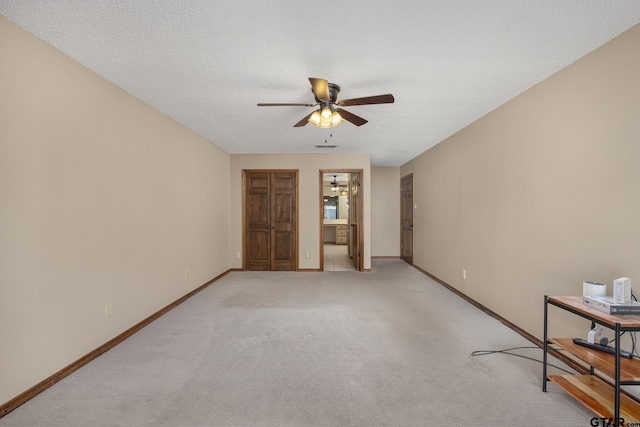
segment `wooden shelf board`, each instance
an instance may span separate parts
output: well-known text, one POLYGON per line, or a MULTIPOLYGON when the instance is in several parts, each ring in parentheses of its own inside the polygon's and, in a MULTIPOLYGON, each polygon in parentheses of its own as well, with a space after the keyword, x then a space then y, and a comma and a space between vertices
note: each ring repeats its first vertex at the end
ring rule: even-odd
MULTIPOLYGON (((547 378, 551 381, 556 384, 564 390, 570 395, 600 417, 605 418, 614 418, 614 388, 608 384, 594 376, 588 375, 554 375, 547 378)), ((640 404, 624 394, 620 393, 620 417, 625 419, 625 423, 640 423, 640 404)))
MULTIPOLYGON (((586 347, 574 344, 572 338, 554 338, 549 341, 557 345, 565 350, 572 355, 603 373, 607 376, 613 379, 615 378, 615 356, 611 354, 595 350, 590 349, 586 347)), ((620 357, 620 380, 624 382, 636 381, 640 382, 640 361, 635 358, 631 359, 620 357)))
POLYGON ((612 327, 618 322, 622 328, 640 328, 640 315, 629 315, 621 316, 608 314, 585 305, 583 302, 583 297, 569 296, 549 296, 548 299, 551 303, 556 302, 579 312, 599 320, 601 323, 606 324, 612 327))

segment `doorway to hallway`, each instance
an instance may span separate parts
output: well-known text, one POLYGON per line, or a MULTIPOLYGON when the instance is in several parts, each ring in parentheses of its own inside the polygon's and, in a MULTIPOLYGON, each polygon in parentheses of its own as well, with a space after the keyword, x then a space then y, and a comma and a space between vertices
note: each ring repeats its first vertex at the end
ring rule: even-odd
POLYGON ((332 255, 337 252, 341 253, 346 250, 348 260, 355 270, 362 271, 364 267, 364 258, 362 252, 364 245, 364 238, 362 198, 362 169, 331 169, 319 171, 320 189, 320 271, 330 271, 326 252, 332 255), (327 247, 332 245, 341 247, 345 249, 327 247))

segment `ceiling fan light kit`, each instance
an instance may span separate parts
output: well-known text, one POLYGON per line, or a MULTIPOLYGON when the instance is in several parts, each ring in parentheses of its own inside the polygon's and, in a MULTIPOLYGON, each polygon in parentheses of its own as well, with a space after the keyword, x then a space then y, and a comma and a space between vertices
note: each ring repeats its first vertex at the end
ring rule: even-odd
POLYGON ((345 107, 348 106, 393 103, 394 99, 393 95, 389 94, 343 100, 338 101, 337 97, 340 91, 340 87, 323 79, 313 78, 309 78, 312 88, 312 90, 317 104, 276 103, 258 103, 257 106, 310 106, 315 107, 320 106, 317 110, 311 113, 294 125, 294 127, 301 127, 309 123, 321 128, 331 128, 339 125, 344 119, 359 127, 368 121, 341 108, 335 108, 335 106, 345 107))
POLYGON ((339 185, 337 181, 337 175, 334 175, 334 180, 330 184, 331 188, 330 186, 331 191, 335 192, 339 189, 339 185))
POLYGON ((329 128, 334 127, 338 125, 343 121, 342 117, 339 112, 335 111, 330 107, 324 107, 321 109, 317 110, 312 113, 308 120, 308 122, 313 124, 318 127, 323 128, 329 128))

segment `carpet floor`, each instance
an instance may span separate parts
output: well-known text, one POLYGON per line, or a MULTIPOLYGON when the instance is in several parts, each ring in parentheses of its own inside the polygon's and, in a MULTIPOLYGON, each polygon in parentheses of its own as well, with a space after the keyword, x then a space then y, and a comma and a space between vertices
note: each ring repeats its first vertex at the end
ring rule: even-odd
MULTIPOLYGON (((474 357, 471 352, 533 346, 528 340, 400 260, 374 259, 371 273, 232 272, 95 360, 81 368, 1 419, 0 426, 455 426, 588 426, 594 415, 550 382, 547 393, 541 392, 542 364, 501 353, 474 357)), ((541 361, 542 350, 526 347, 516 352, 541 361)))

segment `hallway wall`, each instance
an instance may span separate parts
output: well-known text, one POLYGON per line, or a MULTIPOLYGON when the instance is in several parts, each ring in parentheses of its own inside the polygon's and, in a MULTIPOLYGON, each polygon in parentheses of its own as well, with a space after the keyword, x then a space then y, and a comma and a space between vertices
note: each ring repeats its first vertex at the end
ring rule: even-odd
MULTIPOLYGON (((401 174, 413 173, 416 209, 414 213, 414 263, 530 333, 542 338, 544 295, 581 295, 584 279, 608 284, 610 295, 613 280, 623 276, 630 277, 635 288, 640 290, 640 142, 640 78, 640 24, 500 107, 403 166, 401 174), (462 278, 461 269, 466 269, 467 279, 462 278)), ((588 324, 569 315, 554 314, 560 321, 553 322, 561 336, 586 336, 588 324)))
POLYGON ((366 154, 231 154, 231 173, 230 212, 231 223, 229 229, 229 263, 234 268, 242 268, 242 259, 236 257, 237 252, 242 252, 242 169, 299 169, 299 184, 299 269, 318 269, 320 265, 320 192, 319 171, 327 169, 362 169, 364 190, 363 209, 364 231, 364 269, 371 269, 371 187, 370 156, 366 154), (305 252, 310 252, 310 259, 305 259, 305 252))
POLYGON ((187 293, 228 270, 229 179, 229 155, 0 16, 0 206, 0 405, 6 402, 80 358, 187 293), (113 315, 105 319, 105 306, 112 303, 113 315))
POLYGON ((372 244, 372 256, 385 257, 400 257, 400 167, 371 167, 371 192, 372 244))

